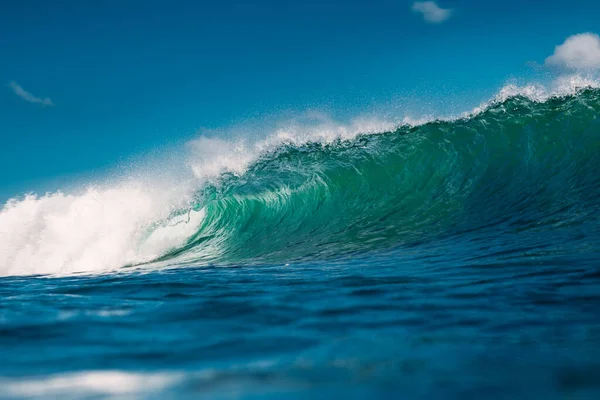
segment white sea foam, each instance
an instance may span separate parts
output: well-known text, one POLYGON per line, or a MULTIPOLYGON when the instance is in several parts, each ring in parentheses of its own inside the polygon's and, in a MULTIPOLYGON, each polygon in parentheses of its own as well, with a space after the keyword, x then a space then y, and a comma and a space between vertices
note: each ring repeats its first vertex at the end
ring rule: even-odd
POLYGON ((591 75, 585 76, 575 74, 571 75, 562 75, 556 78, 546 85, 538 83, 524 85, 510 84, 505 85, 490 101, 482 104, 471 111, 460 115, 460 118, 467 118, 484 112, 491 104, 500 103, 517 96, 521 96, 535 102, 544 102, 554 97, 562 97, 574 95, 580 90, 588 88, 600 89, 600 80, 591 75))
MULTIPOLYGON (((573 94, 585 87, 600 87, 598 80, 588 77, 572 75, 557 78, 549 85, 507 85, 490 101, 462 115, 445 118, 390 119, 386 118, 358 118, 346 123, 339 123, 323 114, 314 112, 307 115, 308 121, 282 123, 268 133, 253 140, 247 137, 236 139, 203 136, 189 142, 177 157, 171 157, 158 168, 152 163, 134 177, 118 178, 103 184, 92 185, 75 192, 65 193, 59 192, 42 195, 33 194, 7 202, 0 211, 0 275, 63 274, 114 270, 125 265, 149 261, 182 244, 195 232, 205 216, 204 210, 185 212, 179 216, 171 216, 174 211, 186 208, 196 190, 206 181, 226 171, 241 175, 259 156, 284 144, 298 145, 309 142, 329 143, 338 139, 351 139, 360 134, 374 134, 392 130, 401 125, 420 125, 438 119, 451 120, 472 116, 484 111, 491 103, 499 102, 518 95, 527 97, 534 101, 544 101, 551 97, 573 94)), ((204 249, 217 254, 220 249, 204 249)))
POLYGON ((170 248, 180 245, 200 221, 196 216, 188 221, 160 226, 147 239, 147 229, 158 221, 165 220, 173 210, 188 193, 181 188, 168 190, 140 182, 126 181, 111 187, 89 187, 78 193, 66 194, 59 192, 41 196, 28 195, 21 199, 10 200, 0 212, 0 275, 61 274, 110 270, 127 264, 143 262, 157 257, 170 248))
POLYGON ((299 123, 292 121, 281 124, 271 133, 265 137, 254 140, 238 135, 239 139, 226 139, 202 136, 187 143, 190 151, 189 164, 196 177, 202 179, 213 177, 223 172, 230 172, 242 174, 251 163, 257 159, 260 155, 273 150, 285 144, 299 145, 311 142, 330 143, 339 139, 351 139, 360 134, 372 134, 390 131, 401 125, 402 121, 392 121, 375 118, 357 118, 347 123, 340 123, 323 114, 312 112, 310 116, 310 123, 299 123))

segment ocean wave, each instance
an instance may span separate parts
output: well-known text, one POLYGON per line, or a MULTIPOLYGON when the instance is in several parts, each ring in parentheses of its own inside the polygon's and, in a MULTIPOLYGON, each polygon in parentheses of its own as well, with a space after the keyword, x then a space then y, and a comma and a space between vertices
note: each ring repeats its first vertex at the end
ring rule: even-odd
POLYGON ((290 124, 259 140, 228 140, 202 137, 189 144, 185 178, 173 176, 159 180, 128 178, 84 188, 78 193, 53 193, 10 200, 0 212, 0 275, 52 274, 104 271, 146 263, 157 265, 220 263, 285 262, 339 257, 433 241, 441 237, 488 229, 529 231, 586 225, 597 218, 600 179, 597 174, 600 150, 599 133, 600 91, 594 80, 570 76, 556 82, 551 89, 539 86, 506 86, 491 101, 464 115, 420 120, 383 121, 375 119, 358 119, 349 124, 337 124, 321 116, 308 126, 290 124))

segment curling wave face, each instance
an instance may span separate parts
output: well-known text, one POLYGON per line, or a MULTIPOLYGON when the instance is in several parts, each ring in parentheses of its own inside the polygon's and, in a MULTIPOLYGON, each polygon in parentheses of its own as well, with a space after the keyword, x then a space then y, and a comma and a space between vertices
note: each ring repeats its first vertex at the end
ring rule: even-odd
POLYGON ((517 240, 524 247, 535 249, 535 256, 568 257, 593 253, 600 243, 600 233, 597 228, 600 199, 600 89, 588 84, 583 89, 572 86, 570 91, 553 94, 529 88, 506 87, 494 101, 470 114, 459 118, 410 124, 344 127, 302 135, 277 135, 254 146, 241 147, 224 141, 200 141, 205 152, 218 148, 220 152, 211 161, 191 166, 197 178, 184 182, 156 185, 129 181, 103 188, 89 188, 77 195, 57 193, 9 201, 0 213, 0 275, 49 274, 107 270, 146 263, 155 266, 264 263, 351 257, 380 250, 401 251, 451 238, 466 247, 471 240, 517 240), (546 247, 538 240, 541 231, 563 239, 570 245, 546 247))

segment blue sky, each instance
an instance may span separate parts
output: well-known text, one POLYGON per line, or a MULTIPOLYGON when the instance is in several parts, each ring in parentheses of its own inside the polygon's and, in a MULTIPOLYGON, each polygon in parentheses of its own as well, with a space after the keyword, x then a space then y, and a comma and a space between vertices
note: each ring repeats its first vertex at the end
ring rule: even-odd
POLYGON ((517 0, 439 0, 433 18, 411 1, 394 0, 346 1, 331 0, 309 1, 156 1, 152 0, 50 1, 4 1, 0 13, 0 130, 0 198, 45 187, 41 182, 105 169, 133 155, 191 139, 200 128, 220 128, 285 113, 320 109, 343 119, 366 112, 435 113, 463 111, 492 96, 508 79, 536 79, 545 72, 527 65, 532 61, 542 64, 568 36, 584 32, 600 32, 600 2, 596 0, 517 0))

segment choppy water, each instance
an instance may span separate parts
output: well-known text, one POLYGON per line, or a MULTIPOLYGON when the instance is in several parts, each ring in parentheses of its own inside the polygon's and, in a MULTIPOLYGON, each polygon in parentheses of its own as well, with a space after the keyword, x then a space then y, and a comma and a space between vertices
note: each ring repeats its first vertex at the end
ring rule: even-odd
POLYGON ((171 191, 150 191, 138 186, 93 187, 79 194, 53 194, 10 201, 0 213, 0 334, 0 397, 87 397, 326 398, 597 398, 600 392, 600 90, 590 88, 541 100, 521 95, 509 96, 466 118, 401 127, 377 134, 338 135, 332 140, 282 141, 245 160, 236 149, 223 162, 241 161, 245 167, 221 171, 192 189, 184 201, 172 201, 171 191))

